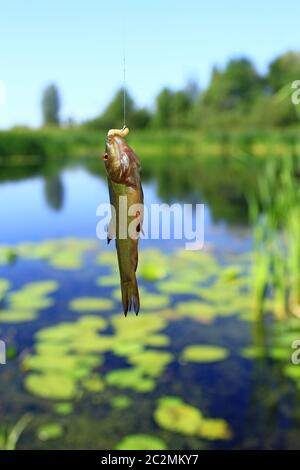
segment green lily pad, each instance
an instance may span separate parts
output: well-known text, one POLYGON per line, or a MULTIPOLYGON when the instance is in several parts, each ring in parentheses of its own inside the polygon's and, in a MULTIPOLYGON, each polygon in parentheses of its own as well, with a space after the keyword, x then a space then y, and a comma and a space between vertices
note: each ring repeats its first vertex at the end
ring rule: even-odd
POLYGON ((42 441, 46 441, 54 439, 57 439, 63 436, 64 432, 62 425, 58 423, 49 423, 40 426, 37 431, 38 438, 42 441))
POLYGON ((36 312, 27 310, 7 309, 9 310, 0 310, 0 323, 20 323, 27 322, 35 320, 38 316, 36 312))
POLYGON ((158 405, 154 414, 154 419, 160 427, 169 431, 189 436, 197 436, 208 440, 225 439, 231 439, 231 431, 225 420, 217 419, 205 418, 200 410, 184 402, 179 397, 164 397, 158 401, 158 405))
POLYGON ((264 358, 266 355, 266 353, 262 348, 253 346, 248 346, 250 347, 244 348, 241 352, 241 356, 247 359, 249 359, 251 360, 264 358))
POLYGON ((217 315, 216 309, 213 305, 197 301, 190 301, 186 302, 182 302, 178 303, 175 307, 175 311, 181 316, 190 317, 196 320, 207 322, 214 320, 217 315))
POLYGON ((81 297, 72 300, 69 305, 70 309, 76 312, 88 312, 105 311, 113 309, 114 303, 109 299, 94 297, 81 297))
POLYGON ((117 388, 124 389, 132 389, 136 391, 141 393, 148 392, 154 389, 155 384, 154 380, 148 377, 144 377, 140 369, 134 368, 130 368, 126 369, 116 369, 110 372, 106 376, 106 381, 108 385, 113 386, 117 388))
POLYGON ((171 279, 159 283, 158 285, 158 289, 162 292, 166 294, 176 295, 189 294, 197 295, 199 293, 199 289, 197 286, 193 285, 189 282, 177 280, 173 280, 171 279))
POLYGON ((29 293, 34 296, 45 296, 54 292, 59 288, 59 285, 57 281, 53 280, 46 280, 44 281, 38 281, 25 284, 22 288, 22 291, 27 291, 25 292, 29 293))
POLYGON ((69 270, 76 270, 81 268, 83 264, 82 258, 80 253, 78 253, 71 251, 65 251, 55 254, 49 261, 50 266, 51 266, 56 269, 69 270))
POLYGON ((215 346, 207 345, 190 345, 185 348, 182 353, 181 357, 184 361, 191 362, 201 362, 199 363, 214 362, 221 361, 229 357, 229 353, 227 349, 215 346))
POLYGON ((199 431, 203 418, 201 411, 194 407, 183 402, 180 398, 174 397, 164 397, 158 401, 158 406, 155 411, 154 418, 158 425, 164 429, 186 435, 195 436, 199 435, 199 431))
POLYGON ((144 350, 138 354, 134 354, 128 358, 129 363, 134 366, 144 374, 148 376, 159 377, 164 371, 167 365, 171 363, 173 359, 173 357, 171 353, 163 351, 148 350, 144 350))
POLYGON ((116 446, 116 450, 167 450, 167 447, 163 440, 155 436, 143 434, 138 434, 132 435, 127 436, 116 446))
POLYGON ((55 412, 59 415, 65 416, 70 415, 73 411, 74 408, 72 403, 66 402, 63 402, 55 404, 53 408, 55 412))
POLYGON ((140 275, 144 280, 152 282, 161 280, 162 279, 166 277, 167 273, 166 269, 155 262, 151 262, 153 263, 148 263, 143 265, 140 269, 139 271, 140 275))
POLYGON ((97 374, 93 374, 85 379, 84 380, 82 383, 85 389, 91 392, 99 392, 103 390, 105 385, 104 384, 104 383, 101 379, 97 374))
POLYGON ((72 377, 61 374, 54 374, 50 373, 42 374, 37 374, 33 373, 26 376, 25 381, 25 388, 31 393, 39 397, 47 399, 60 400, 69 400, 75 397, 77 392, 75 380, 72 377))
POLYGON ((202 422, 200 429, 201 437, 208 440, 227 440, 231 438, 232 434, 230 429, 226 421, 222 419, 209 419, 205 418, 202 422))
POLYGON ((111 406, 116 409, 123 409, 127 408, 131 405, 132 401, 131 400, 128 396, 124 395, 120 395, 112 398, 110 402, 111 406))

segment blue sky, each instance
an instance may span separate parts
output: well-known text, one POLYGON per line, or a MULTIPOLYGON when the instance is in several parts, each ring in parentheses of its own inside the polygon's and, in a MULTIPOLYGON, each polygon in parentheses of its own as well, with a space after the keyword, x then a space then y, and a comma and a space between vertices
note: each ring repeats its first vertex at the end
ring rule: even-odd
POLYGON ((299 23, 300 13, 300 2, 296 0, 276 1, 272 0, 252 0, 248 3, 237 0, 216 0, 212 1, 182 0, 123 1, 81 0, 0 0, 0 81, 5 82, 6 96, 4 104, 0 102, 0 128, 5 128, 18 124, 39 125, 41 121, 40 103, 42 91, 49 82, 55 82, 61 90, 63 119, 71 116, 78 120, 95 116, 104 108, 122 82, 122 58, 125 45, 127 69, 127 86, 139 105, 152 105, 155 96, 162 86, 181 87, 191 78, 196 79, 203 88, 208 82, 212 66, 216 64, 222 66, 231 57, 247 55, 254 61, 260 71, 264 71, 272 58, 288 49, 300 49, 299 23))

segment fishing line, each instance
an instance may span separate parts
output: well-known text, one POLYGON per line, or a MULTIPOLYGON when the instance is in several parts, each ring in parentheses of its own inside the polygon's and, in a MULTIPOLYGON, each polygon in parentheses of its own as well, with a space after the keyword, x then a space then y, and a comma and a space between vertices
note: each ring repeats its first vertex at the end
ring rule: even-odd
POLYGON ((121 105, 123 113, 123 129, 125 129, 126 125, 126 116, 127 112, 126 105, 126 41, 127 25, 126 18, 124 18, 124 12, 122 12, 122 18, 120 18, 121 23, 122 27, 121 26, 122 35, 121 33, 122 39, 123 52, 122 65, 122 69, 123 67, 122 74, 123 81, 122 86, 123 92, 122 101, 122 105, 121 105))
POLYGON ((126 62, 125 51, 125 47, 124 45, 123 54, 123 129, 125 129, 126 125, 126 62))

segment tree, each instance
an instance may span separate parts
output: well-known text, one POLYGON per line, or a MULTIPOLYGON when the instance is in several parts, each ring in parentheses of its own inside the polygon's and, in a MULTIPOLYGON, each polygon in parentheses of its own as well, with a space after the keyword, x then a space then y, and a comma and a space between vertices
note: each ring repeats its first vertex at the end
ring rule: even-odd
POLYGON ((173 95, 172 91, 168 88, 164 88, 159 94, 156 99, 156 103, 155 124, 159 128, 170 128, 172 123, 172 117, 173 95))
POLYGON ((300 53, 290 51, 278 57, 270 63, 267 78, 267 82, 271 89, 271 92, 276 92, 296 80, 300 80, 300 53))
POLYGON ((52 84, 47 87, 43 93, 42 104, 43 119, 44 125, 59 125, 60 121, 59 115, 60 107, 60 97, 58 89, 56 85, 52 84))
MULTIPOLYGON (((94 119, 90 120, 85 123, 85 126, 91 128, 98 130, 103 130, 113 128, 122 127, 124 120, 124 90, 120 89, 113 98, 102 114, 94 119)), ((125 92, 126 114, 126 124, 135 128, 143 128, 147 126, 151 118, 150 113, 145 108, 137 109, 133 99, 127 90, 125 92)))
POLYGON ((252 104, 255 98, 262 90, 263 81, 257 72, 254 66, 248 58, 241 58, 231 60, 227 63, 224 72, 215 67, 213 70, 210 84, 203 96, 203 100, 204 104, 221 111, 230 110, 240 105, 248 105, 252 104))
POLYGON ((191 98, 186 91, 181 90, 174 93, 172 99, 172 117, 171 121, 172 123, 172 127, 179 128, 189 127, 189 120, 191 108, 193 103, 191 98))

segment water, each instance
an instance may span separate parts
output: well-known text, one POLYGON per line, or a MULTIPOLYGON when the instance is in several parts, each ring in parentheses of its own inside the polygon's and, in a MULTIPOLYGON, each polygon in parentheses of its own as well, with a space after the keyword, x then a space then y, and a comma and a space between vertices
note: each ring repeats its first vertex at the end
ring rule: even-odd
MULTIPOLYGON (((55 304, 41 312, 36 320, 19 324, 1 324, 0 337, 5 339, 8 345, 17 347, 17 357, 9 360, 7 366, 0 366, 1 399, 0 406, 0 423, 10 428, 25 412, 31 413, 31 422, 18 442, 18 448, 46 448, 109 449, 114 447, 127 435, 137 434, 158 435, 171 449, 226 448, 297 448, 299 440, 299 417, 297 397, 293 383, 282 376, 280 365, 273 361, 257 362, 243 358, 239 352, 253 342, 253 323, 240 321, 236 316, 218 317, 211 325, 188 318, 168 322, 164 332, 172 341, 166 349, 173 354, 173 360, 158 378, 154 390, 143 394, 132 390, 117 390, 113 387, 106 387, 99 393, 84 392, 73 401, 75 411, 67 416, 57 416, 53 410, 54 401, 42 399, 31 394, 23 387, 26 373, 22 368, 22 361, 26 352, 33 350, 35 333, 43 328, 66 321, 71 323, 81 317, 68 309, 69 300, 82 296, 100 296, 112 299, 114 288, 96 287, 95 282, 96 276, 108 274, 108 268, 95 263, 96 252, 85 253, 83 266, 76 270, 57 270, 41 260, 33 261, 21 258, 11 266, 0 266, 0 277, 11 280, 14 290, 28 282, 50 279, 57 280, 61 288, 54 296, 55 304), (198 408, 208 417, 224 419, 230 425, 232 436, 229 440, 215 439, 210 440, 160 429, 152 417, 158 401, 164 395, 180 396, 185 402, 198 408), (231 355, 224 361, 205 364, 185 364, 180 359, 181 350, 190 344, 211 344, 227 348, 231 355), (45 442, 39 438, 37 430, 39 426, 53 421, 62 424, 63 436, 45 442), (132 400, 132 405, 125 409, 114 409, 109 405, 113 396, 126 395, 132 400)), ((3 181, 0 185, 1 244, 17 245, 27 241, 35 242, 70 237, 96 240, 96 209, 100 202, 109 202, 106 181, 81 166, 64 169, 47 177, 37 176, 15 181, 3 181)), ((213 247, 216 257, 245 253, 251 249, 250 231, 245 226, 231 226, 225 218, 214 221, 207 200, 205 204, 205 243, 207 247, 213 247)), ((155 248, 169 254, 169 263, 172 263, 172 253, 183 247, 183 242, 178 240, 164 241, 149 240, 141 242, 141 259, 144 249, 155 248)), ((112 370, 126 366, 125 359, 106 351, 104 363, 99 370, 102 376, 112 370)), ((144 183, 145 203, 161 202, 155 180, 144 183)), ((192 294, 172 296, 170 308, 175 308, 177 303, 195 299, 192 294)), ((101 316, 108 318, 115 313, 122 315, 118 299, 111 313, 101 311, 101 316)), ((148 281, 141 281, 141 285, 158 294, 158 286, 148 281)), ((115 249, 97 241, 99 252, 107 252, 115 249)), ((173 197, 173 201, 186 202, 173 197)))

